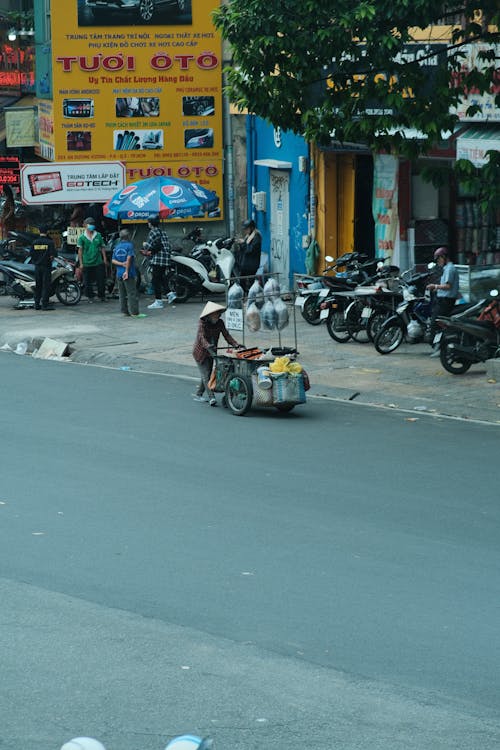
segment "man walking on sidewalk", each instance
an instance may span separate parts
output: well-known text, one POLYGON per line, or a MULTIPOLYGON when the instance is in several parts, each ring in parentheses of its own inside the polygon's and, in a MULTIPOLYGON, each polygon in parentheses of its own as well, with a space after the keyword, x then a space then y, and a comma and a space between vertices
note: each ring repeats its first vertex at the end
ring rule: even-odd
POLYGON ((169 260, 171 249, 171 244, 165 231, 160 226, 160 219, 158 215, 149 219, 148 224, 150 230, 146 240, 143 244, 144 254, 151 258, 152 274, 152 283, 155 297, 155 301, 147 307, 149 309, 160 309, 164 307, 162 299, 163 283, 169 260))

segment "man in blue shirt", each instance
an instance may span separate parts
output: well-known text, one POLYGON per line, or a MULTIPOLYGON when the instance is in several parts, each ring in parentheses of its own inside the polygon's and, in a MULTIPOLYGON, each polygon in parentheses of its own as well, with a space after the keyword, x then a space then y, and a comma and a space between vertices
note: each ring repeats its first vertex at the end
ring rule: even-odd
MULTIPOLYGON (((434 337, 437 331, 436 320, 437 317, 448 317, 451 315, 457 299, 459 295, 459 281, 458 272, 455 266, 451 261, 449 257, 449 250, 445 247, 439 247, 434 254, 434 259, 442 270, 442 274, 438 283, 429 284, 427 288, 436 293, 431 322, 431 343, 433 343, 434 337)), ((434 348, 430 356, 433 357, 438 357, 440 353, 439 346, 434 348)))
POLYGON ((112 259, 112 263, 116 268, 116 274, 120 303, 121 312, 125 315, 133 317, 146 317, 139 314, 137 287, 137 273, 135 265, 135 253, 133 244, 131 240, 129 229, 122 229, 119 234, 119 240, 113 251, 112 259))

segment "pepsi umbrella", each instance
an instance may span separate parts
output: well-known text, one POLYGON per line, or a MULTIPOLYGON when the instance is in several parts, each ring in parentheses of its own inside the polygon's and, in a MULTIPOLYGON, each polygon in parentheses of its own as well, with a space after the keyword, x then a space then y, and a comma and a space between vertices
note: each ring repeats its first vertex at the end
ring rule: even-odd
POLYGON ((114 195, 103 207, 104 216, 117 220, 146 220, 154 216, 166 219, 172 218, 203 217, 218 214, 219 198, 215 192, 209 190, 194 182, 176 178, 159 176, 144 179, 127 186, 114 195))

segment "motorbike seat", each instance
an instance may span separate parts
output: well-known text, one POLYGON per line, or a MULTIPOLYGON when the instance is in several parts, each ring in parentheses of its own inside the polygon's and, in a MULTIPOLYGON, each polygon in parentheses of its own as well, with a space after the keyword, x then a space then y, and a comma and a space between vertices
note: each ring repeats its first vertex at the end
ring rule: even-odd
POLYGON ((2 265, 12 270, 26 273, 34 273, 35 267, 33 264, 28 264, 10 260, 4 260, 6 261, 1 261, 2 265))

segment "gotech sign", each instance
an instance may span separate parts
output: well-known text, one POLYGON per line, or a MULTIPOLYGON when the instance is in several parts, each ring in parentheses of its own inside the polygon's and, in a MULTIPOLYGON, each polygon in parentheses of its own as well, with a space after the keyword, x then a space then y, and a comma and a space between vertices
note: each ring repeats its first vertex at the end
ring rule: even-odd
POLYGON ((84 4, 74 0, 52 0, 53 104, 55 160, 60 162, 118 160, 126 164, 127 183, 158 174, 170 175, 195 181, 218 194, 222 207, 222 88, 221 41, 211 21, 211 12, 219 5, 212 0, 198 0, 181 12, 168 3, 163 11, 157 10, 153 20, 141 19, 139 3, 117 13, 106 9, 103 1, 92 10, 93 3, 84 4))

